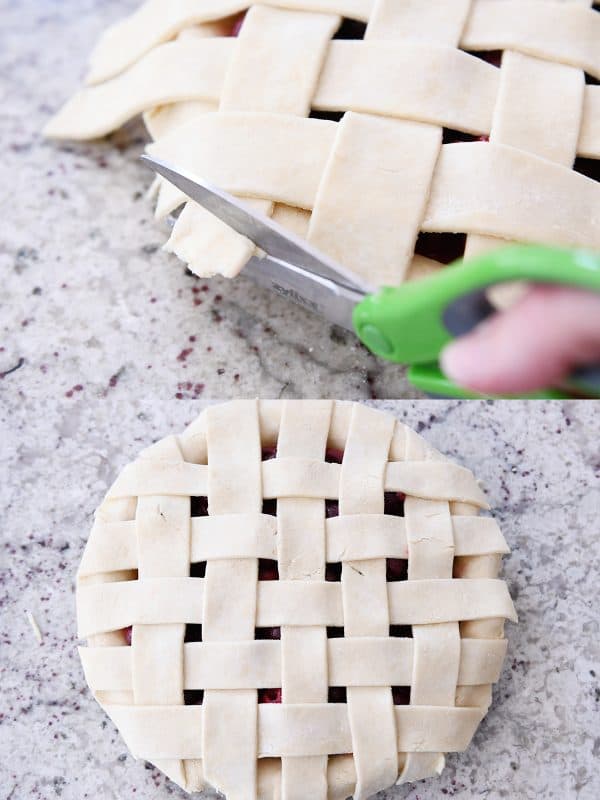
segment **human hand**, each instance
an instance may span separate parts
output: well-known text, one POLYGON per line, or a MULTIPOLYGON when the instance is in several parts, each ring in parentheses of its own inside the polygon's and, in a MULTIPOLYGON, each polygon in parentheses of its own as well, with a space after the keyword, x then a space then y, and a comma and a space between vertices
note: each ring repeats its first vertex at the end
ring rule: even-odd
POLYGON ((600 294, 553 285, 535 286, 510 309, 497 313, 471 332, 448 345, 441 355, 441 365, 446 375, 456 383, 479 393, 501 395, 526 393, 560 384, 576 370, 582 367, 600 364, 600 294))

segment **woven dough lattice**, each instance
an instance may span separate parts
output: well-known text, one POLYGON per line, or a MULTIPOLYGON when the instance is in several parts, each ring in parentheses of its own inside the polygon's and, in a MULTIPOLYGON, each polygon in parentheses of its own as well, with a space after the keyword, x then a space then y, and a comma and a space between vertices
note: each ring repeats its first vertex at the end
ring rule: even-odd
POLYGON ((413 432, 389 416, 357 404, 328 401, 238 401, 208 408, 182 435, 161 440, 122 472, 100 507, 79 569, 77 593, 79 635, 89 641, 80 651, 88 683, 136 756, 153 762, 188 791, 215 786, 231 800, 365 798, 397 781, 413 781, 442 771, 445 752, 465 750, 491 701, 491 684, 498 679, 505 651, 504 618, 516 619, 506 584, 496 577, 507 546, 494 520, 476 515, 486 502, 471 472, 446 461, 413 432))
MULTIPOLYGON (((93 53, 88 87, 77 94, 46 127, 49 136, 86 139, 107 134, 142 111, 153 140, 149 151, 246 199, 375 284, 394 284, 426 274, 465 252, 470 256, 508 240, 600 248, 600 186, 597 181, 600 135, 600 17, 591 0, 269 0, 253 4, 243 0, 148 0, 137 12, 108 30, 93 53)), ((186 204, 166 245, 199 274, 236 275, 254 253, 253 245, 193 203, 186 204)), ((165 216, 181 205, 184 197, 170 185, 158 183, 157 216, 165 216)))

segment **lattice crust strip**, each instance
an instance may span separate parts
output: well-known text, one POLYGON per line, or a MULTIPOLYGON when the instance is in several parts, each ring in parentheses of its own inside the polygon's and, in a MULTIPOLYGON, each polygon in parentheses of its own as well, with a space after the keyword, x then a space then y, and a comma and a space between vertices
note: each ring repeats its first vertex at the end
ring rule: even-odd
MULTIPOLYGON (((600 189, 591 159, 600 159, 600 17, 591 0, 354 0, 271 0, 258 4, 240 0, 147 0, 136 13, 107 30, 93 53, 87 87, 76 94, 46 127, 47 136, 84 139, 107 135, 141 112, 153 141, 150 151, 226 188, 317 245, 375 285, 396 284, 425 275, 465 252, 468 256, 513 240, 600 249, 600 189), (364 38, 334 38, 343 21, 355 21, 349 36, 360 37, 360 23, 365 27, 364 38)), ((166 247, 185 261, 198 274, 236 276, 255 252, 254 246, 163 181, 155 182, 158 218, 182 208, 166 247)))
POLYGON ((77 577, 78 634, 88 642, 80 653, 87 681, 135 756, 152 761, 189 792, 213 785, 233 800, 292 798, 365 798, 395 782, 413 781, 442 771, 445 753, 465 750, 485 713, 506 652, 503 623, 517 618, 505 583, 498 578, 501 556, 509 551, 495 520, 477 513, 488 506, 471 472, 444 459, 413 432, 389 416, 357 404, 328 401, 238 401, 208 408, 182 435, 161 440, 123 470, 98 509, 77 577))

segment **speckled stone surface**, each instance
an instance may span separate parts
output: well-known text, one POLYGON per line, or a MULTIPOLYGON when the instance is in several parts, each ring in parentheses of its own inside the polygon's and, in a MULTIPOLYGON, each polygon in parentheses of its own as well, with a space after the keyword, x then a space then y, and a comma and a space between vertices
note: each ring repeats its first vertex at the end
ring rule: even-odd
POLYGON ((2 100, 0 119, 0 157, 6 177, 0 184, 0 239, 1 301, 10 311, 3 313, 0 374, 23 362, 21 369, 11 380, 26 381, 42 394, 62 395, 71 390, 86 397, 112 389, 115 382, 124 383, 131 394, 151 394, 164 403, 176 397, 219 396, 341 396, 353 398, 417 396, 408 386, 401 368, 378 361, 354 337, 243 279, 203 281, 189 274, 177 258, 160 250, 168 235, 167 224, 154 222, 151 202, 143 196, 152 181, 151 172, 137 160, 145 142, 141 124, 117 134, 109 141, 74 145, 44 141, 40 132, 49 118, 82 82, 90 50, 105 27, 139 5, 137 0, 0 0, 0 81, 2 100))
MULTIPOLYGON (((442 797, 536 800, 542 798, 595 800, 600 794, 599 647, 600 507, 600 417, 593 403, 480 403, 393 401, 376 403, 416 429, 446 455, 472 469, 485 487, 493 510, 513 551, 503 568, 520 617, 520 625, 507 624, 509 652, 491 711, 465 754, 450 756, 442 778, 381 793, 381 799, 433 800, 442 797)), ((205 400, 163 403, 149 392, 134 399, 124 380, 107 392, 45 395, 22 375, 19 382, 5 378, 0 385, 1 460, 0 465, 1 552, 0 613, 0 797, 20 800, 101 798, 105 800, 182 798, 186 795, 147 764, 133 761, 118 733, 88 692, 76 652, 73 581, 95 508, 120 469, 152 441, 180 430, 204 408, 205 400), (44 634, 39 645, 26 616, 31 611, 44 634)))
MULTIPOLYGON (((186 796, 152 768, 131 758, 118 734, 87 691, 76 652, 73 581, 95 507, 121 467, 152 441, 181 429, 201 410, 207 397, 278 396, 400 397, 409 392, 400 369, 376 362, 351 338, 245 281, 200 281, 187 274, 178 260, 159 251, 166 232, 153 222, 150 205, 142 196, 151 179, 136 159, 144 144, 137 127, 102 144, 69 146, 43 142, 39 132, 47 118, 80 83, 90 47, 105 26, 137 5, 137 0, 0 0, 0 153, 4 170, 0 188, 0 512, 0 800, 156 799, 186 796), (25 615, 30 610, 44 634, 40 645, 25 615)), ((450 757, 443 778, 381 794, 381 798, 597 798, 600 794, 599 650, 600 470, 598 404, 466 404, 425 402, 379 402, 422 433, 434 446, 473 469, 484 485, 513 552, 504 567, 520 616, 520 626, 508 625, 509 654, 493 707, 466 754, 450 757)))

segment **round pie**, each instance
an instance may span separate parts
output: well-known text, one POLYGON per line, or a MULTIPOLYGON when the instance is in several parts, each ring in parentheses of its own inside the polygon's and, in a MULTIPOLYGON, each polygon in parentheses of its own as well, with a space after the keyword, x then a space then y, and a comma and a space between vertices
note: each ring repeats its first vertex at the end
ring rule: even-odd
MULTIPOLYGON (((600 14, 592 0, 264 0, 260 4, 245 0, 147 0, 135 13, 112 26, 102 37, 92 55, 87 87, 75 95, 46 127, 47 136, 82 139, 105 135, 142 112, 151 138, 150 153, 241 197, 309 241, 374 286, 395 285, 428 273, 464 254, 471 256, 510 241, 600 249, 600 14)), ((237 275, 256 251, 253 244, 192 202, 186 203, 166 245, 200 275, 237 275)), ((169 183, 158 180, 157 216, 166 216, 187 199, 169 183)))
POLYGON ((366 797, 397 782, 413 781, 442 772, 445 752, 464 751, 488 708, 505 653, 504 620, 517 618, 505 583, 497 577, 507 546, 493 518, 477 514, 488 506, 471 472, 444 459, 411 430, 388 415, 359 404, 330 401, 237 401, 209 407, 181 434, 157 442, 123 470, 98 509, 77 577, 78 635, 88 642, 80 651, 87 682, 135 756, 152 762, 189 792, 212 786, 232 800, 337 800, 366 797))

